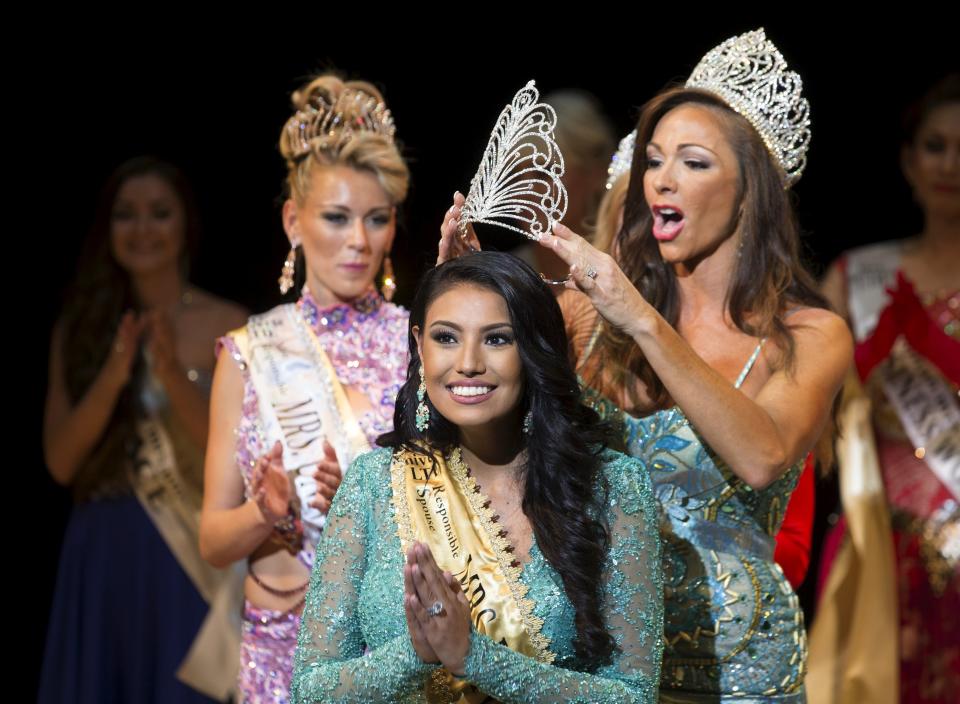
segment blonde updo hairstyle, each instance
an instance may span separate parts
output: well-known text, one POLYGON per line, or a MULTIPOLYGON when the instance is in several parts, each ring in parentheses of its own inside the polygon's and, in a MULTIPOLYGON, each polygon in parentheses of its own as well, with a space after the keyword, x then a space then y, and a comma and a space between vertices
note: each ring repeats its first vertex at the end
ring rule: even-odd
MULTIPOLYGON (((295 134, 286 125, 281 133, 279 148, 288 166, 287 185, 289 195, 299 206, 303 203, 309 188, 314 167, 344 166, 373 173, 395 206, 406 199, 410 177, 408 168, 393 138, 375 131, 357 130, 346 140, 338 129, 332 134, 319 134, 309 139, 310 150, 303 153, 295 134)), ((291 100, 295 113, 306 110, 321 100, 329 105, 335 105, 345 90, 351 90, 365 94, 383 104, 382 94, 372 85, 364 81, 345 81, 333 74, 321 74, 293 93, 291 100)), ((350 124, 364 116, 352 101, 344 101, 341 107, 341 125, 350 124)))

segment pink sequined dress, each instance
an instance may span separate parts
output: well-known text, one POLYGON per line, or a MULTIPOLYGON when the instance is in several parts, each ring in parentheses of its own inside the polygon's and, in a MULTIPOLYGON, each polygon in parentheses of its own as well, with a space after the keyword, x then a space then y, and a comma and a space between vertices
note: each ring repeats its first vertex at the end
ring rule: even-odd
MULTIPOLYGON (((372 447, 379 435, 392 430, 396 395, 405 379, 408 362, 407 330, 409 313, 404 309, 384 301, 373 288, 350 304, 319 306, 306 287, 295 306, 313 330, 334 368, 340 383, 366 395, 373 409, 356 416, 360 426, 372 447)), ((287 702, 300 618, 299 609, 284 612, 261 608, 245 602, 240 671, 238 689, 245 704, 279 704, 287 702)), ((257 393, 245 362, 235 341, 228 335, 217 342, 228 351, 241 368, 244 380, 242 417, 237 428, 236 466, 244 475, 245 485, 249 485, 249 473, 253 463, 266 450, 261 445, 261 425, 257 393)), ((313 564, 315 545, 305 542, 297 557, 309 569, 313 564)))

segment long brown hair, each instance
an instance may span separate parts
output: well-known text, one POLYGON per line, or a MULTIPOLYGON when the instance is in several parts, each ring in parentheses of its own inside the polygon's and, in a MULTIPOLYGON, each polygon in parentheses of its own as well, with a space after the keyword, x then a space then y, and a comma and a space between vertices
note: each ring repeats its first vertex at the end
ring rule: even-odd
MULTIPOLYGON (((174 165, 153 156, 139 156, 124 162, 108 178, 100 193, 93 223, 83 247, 74 280, 68 292, 60 320, 63 367, 67 393, 71 404, 77 404, 97 377, 107 358, 113 338, 125 311, 140 309, 129 274, 117 263, 111 248, 110 235, 113 209, 118 192, 129 179, 149 174, 163 178, 173 189, 184 207, 185 237, 180 257, 181 270, 186 281, 190 258, 195 250, 200 228, 199 217, 192 190, 182 171, 174 165)), ((132 370, 131 379, 119 397, 110 421, 97 445, 77 473, 73 483, 74 498, 81 501, 94 493, 115 492, 126 490, 126 463, 136 448, 135 419, 141 411, 136 390, 146 371, 142 353, 138 354, 132 370)))
MULTIPOLYGON (((768 338, 782 350, 782 363, 791 370, 794 360, 794 339, 783 319, 784 312, 795 306, 830 307, 826 300, 817 290, 814 280, 801 263, 798 227, 789 190, 785 190, 783 172, 771 156, 757 131, 719 98, 704 91, 679 87, 665 90, 645 105, 640 115, 622 227, 617 236, 619 266, 648 302, 675 328, 680 314, 680 295, 673 267, 661 258, 656 240, 652 235, 653 217, 644 196, 643 179, 647 166, 646 148, 659 121, 671 110, 688 103, 704 106, 719 117, 739 164, 736 216, 730 225, 730 232, 740 229, 743 245, 724 301, 733 324, 747 335, 768 338)), ((604 326, 598 347, 608 359, 626 360, 616 365, 615 382, 624 389, 628 373, 642 380, 653 403, 663 404, 668 394, 633 339, 610 326, 604 326)))

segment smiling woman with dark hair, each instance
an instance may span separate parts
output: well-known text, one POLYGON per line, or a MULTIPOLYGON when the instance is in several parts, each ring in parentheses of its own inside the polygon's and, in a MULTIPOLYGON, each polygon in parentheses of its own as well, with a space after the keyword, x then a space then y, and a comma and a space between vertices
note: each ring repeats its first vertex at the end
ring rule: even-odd
POLYGON ((503 253, 479 253, 445 263, 425 275, 412 306, 409 342, 412 362, 396 403, 395 430, 378 440, 385 447, 356 460, 333 502, 318 553, 300 633, 292 689, 293 701, 435 701, 483 701, 538 702, 579 701, 655 702, 661 654, 662 600, 657 515, 650 482, 630 458, 605 448, 610 429, 582 402, 576 378, 566 361, 567 342, 560 311, 549 289, 526 263, 503 253))

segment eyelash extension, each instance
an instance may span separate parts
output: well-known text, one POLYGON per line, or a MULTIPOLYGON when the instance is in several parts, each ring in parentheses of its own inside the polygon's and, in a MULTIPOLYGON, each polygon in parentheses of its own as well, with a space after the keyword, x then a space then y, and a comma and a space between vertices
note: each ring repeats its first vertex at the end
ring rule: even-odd
POLYGON ((444 330, 441 330, 432 332, 430 336, 432 340, 440 344, 448 344, 443 338, 452 338, 453 341, 456 341, 456 337, 452 332, 444 330))
MULTIPOLYGON (((441 331, 435 331, 430 334, 431 339, 440 344, 446 344, 457 341, 455 334, 449 331, 439 330, 441 331)), ((501 342, 493 343, 499 345, 509 345, 514 343, 515 339, 513 335, 508 333, 493 333, 485 336, 484 341, 489 343, 493 340, 501 340, 501 342)))
POLYGON ((509 345, 514 343, 514 338, 511 334, 505 333, 495 333, 487 336, 486 340, 488 341, 496 338, 504 341, 498 344, 505 345, 509 345))

